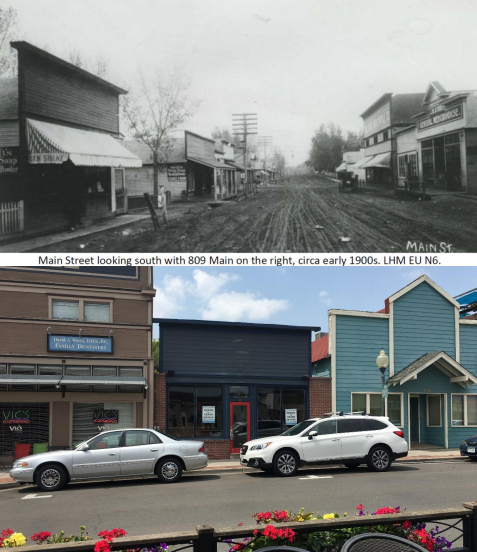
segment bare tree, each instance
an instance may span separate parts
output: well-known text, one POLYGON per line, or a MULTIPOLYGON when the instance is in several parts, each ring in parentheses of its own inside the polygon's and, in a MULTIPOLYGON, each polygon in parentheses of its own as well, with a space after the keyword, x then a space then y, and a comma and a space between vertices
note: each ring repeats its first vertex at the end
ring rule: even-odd
POLYGON ((172 133, 180 128, 198 110, 199 102, 190 98, 189 94, 190 82, 181 74, 177 72, 164 76, 157 70, 150 79, 140 74, 138 88, 123 98, 123 112, 126 123, 133 138, 145 144, 150 149, 150 159, 153 165, 153 189, 154 195, 158 195, 158 185, 159 165, 166 162, 174 144, 172 133))
POLYGON ((109 62, 101 53, 96 59, 96 64, 95 71, 94 71, 96 75, 104 79, 106 79, 109 75, 109 62))
POLYGON ((83 54, 78 50, 76 49, 71 49, 68 56, 69 58, 69 62, 78 67, 86 70, 87 64, 83 54))
POLYGON ((13 7, 5 8, 0 8, 0 76, 15 76, 17 72, 17 60, 16 51, 10 47, 10 42, 18 38, 18 17, 17 12, 13 7))

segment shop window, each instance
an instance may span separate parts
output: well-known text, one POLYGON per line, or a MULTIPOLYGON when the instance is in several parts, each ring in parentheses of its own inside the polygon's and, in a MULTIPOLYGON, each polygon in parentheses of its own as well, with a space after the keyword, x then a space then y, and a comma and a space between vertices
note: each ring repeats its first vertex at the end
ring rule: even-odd
MULTIPOLYGON (((93 376, 100 377, 116 377, 116 373, 117 371, 116 367, 107 367, 103 366, 101 367, 93 367, 93 376)), ((93 392, 116 392, 116 385, 100 384, 96 384, 98 385, 93 385, 93 392)))
POLYGON ((110 323, 110 303, 96 303, 84 302, 84 320, 87 321, 97 322, 101 322, 110 323))
POLYGON ((446 145, 453 144, 459 144, 460 142, 460 138, 458 133, 453 133, 455 134, 452 134, 445 136, 445 143, 446 145))
POLYGON ((134 427, 133 402, 99 402, 95 403, 73 403, 73 430, 72 441, 74 446, 93 437, 101 431, 117 429, 124 429, 134 427), (107 423, 101 420, 112 420, 107 423))
POLYGON ((427 427, 441 427, 441 395, 427 395, 427 427))
POLYGON ((397 426, 402 426, 402 407, 401 400, 402 394, 397 394, 389 393, 387 399, 387 415, 392 423, 397 426))
POLYGON ((370 394, 369 397, 369 409, 368 411, 370 415, 375 416, 381 416, 382 414, 382 395, 380 394, 370 394))
MULTIPOLYGON (((63 366, 38 366, 38 375, 53 376, 57 376, 59 381, 63 374, 63 366)), ((56 385, 39 385, 38 390, 41 391, 57 391, 56 385)))
POLYGON ((223 437, 222 422, 222 414, 223 396, 221 387, 169 387, 168 392, 168 430, 172 435, 181 437, 186 436, 190 437, 194 436, 207 437, 223 437), (204 406, 215 407, 208 410, 208 414, 206 417, 203 410, 204 406))
MULTIPOLYGON (((91 376, 91 367, 87 366, 67 366, 65 369, 65 376, 82 376, 84 377, 91 376)), ((83 392, 86 391, 90 391, 90 385, 73 384, 75 385, 66 385, 66 391, 79 391, 83 392)))
POLYGON ((363 414, 367 412, 366 399, 366 394, 353 394, 352 397, 352 406, 351 411, 354 413, 363 413, 363 414))
MULTIPOLYGON (((121 377, 143 377, 143 367, 120 367, 117 374, 121 377)), ((119 392, 135 393, 142 393, 143 387, 139 385, 121 385, 117 388, 119 392)))
POLYGON ((375 135, 373 139, 373 144, 377 144, 378 142, 378 135, 375 135))
MULTIPOLYGON (((10 367, 10 374, 27 375, 35 375, 35 365, 15 365, 11 364, 10 367)), ((9 386, 11 391, 26 391, 35 390, 35 385, 19 385, 13 384, 9 386)))
POLYGON ((370 139, 366 139, 365 143, 367 148, 368 146, 369 148, 370 143, 370 139))
POLYGON ((383 140, 385 141, 389 139, 389 131, 384 131, 383 134, 383 140))
POLYGON ((249 396, 249 386, 230 386, 229 391, 229 397, 232 398, 248 398, 249 396))
POLYGON ((451 426, 477 426, 477 395, 473 394, 452 394, 452 403, 451 407, 452 411, 452 417, 451 426))
POLYGON ((0 456, 13 456, 15 451, 15 443, 21 443, 25 444, 44 443, 49 443, 49 430, 50 422, 49 403, 32 403, 6 402, 0 404, 0 415, 3 423, 0 424, 0 456))
MULTIPOLYGON (((5 364, 0 364, 0 374, 6 374, 7 372, 7 365, 5 364)), ((0 383, 0 390, 7 390, 7 385, 1 385, 0 383)))
POLYGON ((404 178, 406 177, 406 155, 402 155, 398 157, 398 173, 399 177, 404 178))
POLYGON ((263 437, 281 434, 289 427, 306 419, 306 409, 305 390, 301 389, 291 389, 257 388, 257 395, 258 423, 258 433, 260 437, 263 437), (292 421, 287 424, 286 415, 286 410, 291 411, 291 415, 287 418, 292 421))
POLYGON ((52 318, 54 319, 75 320, 79 320, 79 302, 75 301, 68 301, 52 300, 52 318))

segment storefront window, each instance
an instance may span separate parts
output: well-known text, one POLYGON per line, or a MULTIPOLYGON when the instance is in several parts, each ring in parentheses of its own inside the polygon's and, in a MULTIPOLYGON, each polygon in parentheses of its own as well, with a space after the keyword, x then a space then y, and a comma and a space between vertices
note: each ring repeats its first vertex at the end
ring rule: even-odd
POLYGON ((401 397, 403 395, 398 394, 394 394, 390 393, 387 399, 387 415, 392 423, 397 426, 402 426, 402 420, 401 397))
MULTIPOLYGON (((88 366, 67 366, 65 369, 65 376, 91 376, 91 368, 88 366)), ((75 385, 66 385, 66 391, 90 391, 90 385, 73 384, 75 385)))
POLYGON ((13 456, 15 452, 15 444, 20 443, 33 445, 35 443, 49 443, 49 425, 50 421, 49 410, 49 403, 16 403, 0 403, 0 416, 2 420, 0 424, 0 456, 13 456))
POLYGON ((222 437, 223 433, 223 398, 222 387, 169 387, 168 394, 168 431, 172 436, 187 437, 222 437))
POLYGON ((101 402, 96 403, 73 403, 73 435, 72 440, 74 446, 96 435, 101 431, 105 431, 115 429, 121 429, 134 427, 134 422, 133 409, 134 403, 130 402, 101 402))
POLYGON ((454 133, 449 135, 443 136, 421 142, 423 166, 423 177, 427 180, 433 180, 436 186, 451 189, 460 189, 461 185, 461 175, 462 171, 461 164, 460 138, 458 133, 454 133))
POLYGON ((477 396, 475 395, 468 395, 467 398, 467 425, 477 425, 477 396))
POLYGON ((380 394, 370 394, 369 399, 369 414, 373 416, 381 416, 382 414, 382 395, 380 394))
MULTIPOLYGON (((27 375, 35 375, 35 365, 10 365, 10 374, 27 375)), ((13 391, 28 391, 35 390, 35 385, 18 385, 13 384, 9 387, 13 391)))
POLYGON ((222 387, 200 387, 196 389, 197 436, 202 437, 222 437, 222 387), (203 407, 209 407, 204 411, 203 407))
POLYGON ((193 387, 170 387, 168 394, 168 431, 173 435, 181 437, 190 437, 194 436, 194 395, 195 391, 193 387))
POLYGON ((103 322, 110 323, 110 303, 92 303, 84 302, 84 320, 87 321, 99 322, 103 322))
MULTIPOLYGON (((118 376, 123 377, 143 377, 143 367, 120 367, 118 376)), ((135 385, 120 385, 118 389, 120 393, 121 392, 132 392, 139 393, 143 391, 143 387, 135 385)))
POLYGON ((232 398, 248 398, 249 396, 249 386, 230 386, 229 391, 229 397, 232 398))
POLYGON ((258 417, 258 436, 263 437, 282 434, 289 427, 291 423, 297 423, 306 419, 306 411, 305 390, 301 389, 289 389, 257 388, 257 395, 258 417), (287 425, 287 419, 292 421, 287 425), (288 411, 288 418, 285 417, 288 411))
POLYGON ((451 422, 452 426, 460 426, 464 425, 464 395, 452 395, 452 418, 451 422))
POLYGON ((440 395, 427 395, 427 406, 428 412, 427 427, 437 427, 441 426, 441 399, 440 395))
POLYGON ((366 413, 366 394, 352 394, 352 409, 351 407, 352 412, 359 412, 366 413))
POLYGON ((52 308, 53 310, 52 317, 54 319, 79 320, 79 303, 76 301, 68 301, 52 300, 52 308))
POLYGON ((477 395, 471 394, 462 394, 456 395, 455 393, 452 397, 452 426, 477 426, 477 395))

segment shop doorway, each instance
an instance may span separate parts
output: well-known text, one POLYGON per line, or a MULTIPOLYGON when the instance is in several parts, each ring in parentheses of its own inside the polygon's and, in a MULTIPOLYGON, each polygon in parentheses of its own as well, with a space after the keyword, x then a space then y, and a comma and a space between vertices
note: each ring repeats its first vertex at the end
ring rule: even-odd
POLYGON ((246 402, 230 402, 230 453, 239 453, 242 445, 250 439, 250 403, 246 402))
POLYGON ((419 396, 410 396, 410 424, 411 442, 419 443, 420 439, 419 422, 419 396))
POLYGON ((427 393, 423 394, 419 394, 408 395, 408 419, 407 436, 410 450, 427 450, 431 448, 437 448, 444 449, 448 448, 447 394, 427 393))

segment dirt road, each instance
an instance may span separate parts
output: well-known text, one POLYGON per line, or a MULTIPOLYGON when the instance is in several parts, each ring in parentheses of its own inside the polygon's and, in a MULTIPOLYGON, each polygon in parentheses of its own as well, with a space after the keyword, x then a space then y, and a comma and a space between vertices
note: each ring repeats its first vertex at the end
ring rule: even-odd
POLYGON ((434 195, 431 201, 401 200, 394 197, 391 191, 369 190, 357 193, 338 193, 337 184, 323 177, 295 176, 274 187, 259 189, 259 193, 245 199, 226 202, 221 206, 211 210, 206 204, 195 208, 168 223, 158 232, 153 232, 150 220, 145 220, 117 229, 55 244, 40 250, 52 252, 402 252, 415 250, 436 252, 477 252, 476 200, 452 194, 434 195))

